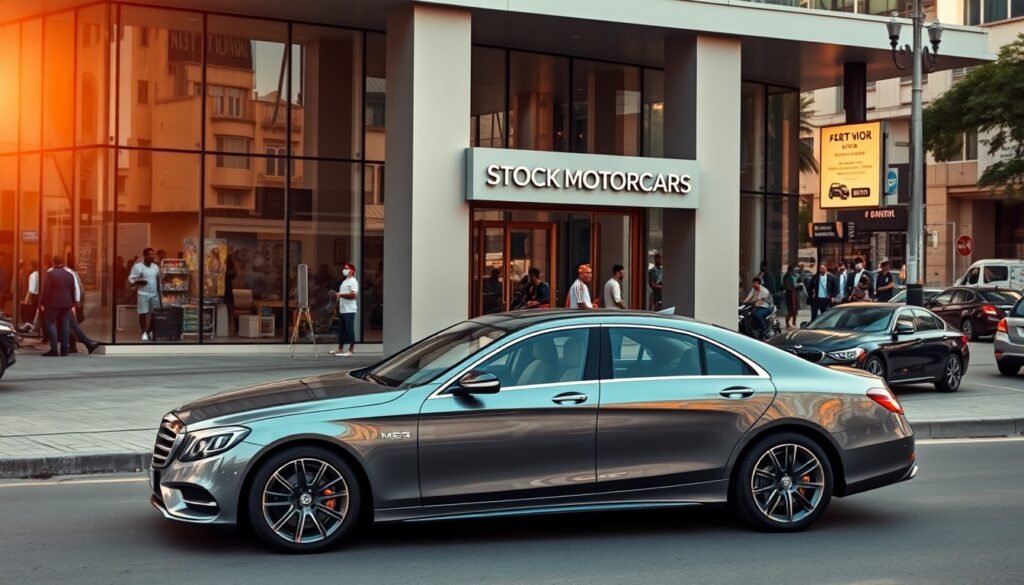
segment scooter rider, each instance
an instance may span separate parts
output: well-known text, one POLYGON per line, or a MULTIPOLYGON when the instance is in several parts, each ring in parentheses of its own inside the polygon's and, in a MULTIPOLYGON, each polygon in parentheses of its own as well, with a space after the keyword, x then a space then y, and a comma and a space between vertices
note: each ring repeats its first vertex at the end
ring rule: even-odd
POLYGON ((754 305, 753 318, 757 327, 757 335, 763 335, 767 327, 766 318, 770 316, 773 310, 772 294, 762 284, 760 277, 755 277, 752 281, 753 287, 744 300, 743 304, 754 305))

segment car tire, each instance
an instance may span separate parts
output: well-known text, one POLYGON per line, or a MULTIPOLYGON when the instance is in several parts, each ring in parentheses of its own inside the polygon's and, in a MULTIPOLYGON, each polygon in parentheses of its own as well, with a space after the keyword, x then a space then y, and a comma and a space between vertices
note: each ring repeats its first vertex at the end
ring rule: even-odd
POLYGON ((864 365, 864 370, 883 379, 883 380, 887 379, 887 370, 885 362, 882 357, 875 355, 870 355, 864 365))
POLYGON ((3 350, 4 349, 0 348, 0 379, 2 379, 5 372, 7 368, 7 359, 5 355, 2 355, 3 350))
POLYGON ((831 499, 833 487, 833 476, 830 461, 825 453, 817 443, 803 435, 795 433, 779 433, 761 439, 748 451, 738 465, 732 486, 733 506, 744 521, 754 529, 771 532, 794 532, 804 530, 815 522, 826 510, 831 499))
POLYGON ((960 331, 968 338, 968 341, 975 341, 977 338, 977 333, 972 321, 968 318, 963 320, 960 327, 960 331))
POLYGON ((1005 376, 1016 376, 1021 368, 1021 363, 1007 360, 997 361, 997 365, 1000 373, 1005 376))
POLYGON ((956 392, 960 386, 964 372, 962 358, 956 353, 950 353, 944 364, 941 376, 935 383, 935 387, 942 392, 956 392))
POLYGON ((291 553, 313 553, 333 549, 351 536, 359 522, 362 503, 360 486, 357 475, 349 464, 339 455, 323 447, 303 446, 285 449, 260 464, 249 483, 247 498, 248 517, 254 533, 268 546, 279 551, 291 553))

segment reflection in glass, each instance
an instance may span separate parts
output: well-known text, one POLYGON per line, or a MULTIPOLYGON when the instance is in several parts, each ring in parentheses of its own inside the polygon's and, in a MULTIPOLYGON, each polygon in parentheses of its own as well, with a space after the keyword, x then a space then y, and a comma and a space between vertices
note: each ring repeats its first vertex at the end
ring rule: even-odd
POLYGON ((75 216, 75 238, 72 255, 68 259, 67 264, 79 273, 82 286, 82 311, 77 315, 82 327, 92 340, 112 342, 111 327, 112 302, 111 289, 113 256, 112 251, 113 225, 111 178, 112 151, 100 148, 77 150, 75 158, 75 195, 77 212, 75 216))
POLYGON ((506 50, 474 46, 472 50, 472 73, 470 134, 472 146, 500 148, 505 147, 505 115, 507 91, 506 84, 506 50))
POLYGON ((20 128, 20 150, 35 150, 41 148, 42 116, 42 61, 43 57, 42 42, 42 33, 43 27, 41 18, 21 23, 20 112, 19 120, 20 128))
POLYGON ((360 272, 362 297, 360 301, 364 309, 363 328, 363 342, 382 342, 384 312, 383 307, 384 264, 383 259, 384 217, 384 177, 385 169, 383 164, 368 163, 363 166, 363 200, 363 240, 362 262, 357 264, 357 268, 360 272))
POLYGON ((292 141, 297 155, 338 158, 358 158, 360 146, 363 44, 361 33, 335 28, 295 25, 292 30, 291 100, 292 104, 292 141))
POLYGON ((72 249, 72 209, 74 180, 73 175, 73 158, 71 150, 43 154, 43 201, 42 254, 45 262, 55 256, 65 257, 72 249))
POLYGON ((564 151, 568 150, 568 109, 569 59, 514 51, 509 56, 509 100, 510 106, 508 147, 527 150, 564 151))
POLYGON ((18 276, 16 256, 17 203, 18 159, 16 155, 0 156, 0 312, 17 319, 15 311, 19 303, 18 296, 18 276))
POLYGON ((592 61, 576 60, 573 65, 573 151, 583 153, 639 156, 640 124, 640 68, 592 61))
POLYGON ((43 85, 43 144, 45 148, 55 148, 71 146, 73 142, 75 39, 75 14, 73 10, 45 17, 44 23, 44 36, 43 69, 45 73, 43 85))
POLYGON ((97 4, 79 9, 77 28, 75 97, 76 145, 94 145, 112 143, 112 125, 108 131, 110 112, 107 105, 113 96, 113 77, 109 69, 109 55, 115 51, 109 32, 110 5, 97 4))
POLYGON ((765 87, 759 84, 743 82, 741 92, 741 130, 740 143, 741 155, 740 188, 744 190, 759 191, 764 190, 764 167, 765 125, 764 121, 765 99, 765 87))
POLYGON ((19 298, 28 306, 23 306, 21 316, 23 322, 33 322, 38 304, 38 279, 35 291, 30 291, 29 287, 30 275, 46 265, 41 262, 40 245, 40 181, 41 155, 37 154, 21 155, 19 160, 18 215, 18 231, 21 237, 17 239, 18 283, 16 287, 19 298))
POLYGON ((662 70, 644 69, 644 76, 643 140, 644 138, 643 156, 654 157, 664 157, 664 74, 662 70))
MULTIPOLYGON (((201 147, 201 99, 203 39, 201 14, 124 5, 121 10, 118 99, 119 134, 118 143, 123 146, 149 146, 193 150, 201 147)), ((241 53, 246 50, 242 44, 231 44, 232 50, 241 53)), ((222 42, 216 47, 226 50, 226 38, 218 37, 222 42)), ((210 59, 215 60, 210 46, 210 59)), ((244 59, 236 61, 241 65, 244 59)))
POLYGON ((8 153, 17 151, 19 125, 15 114, 19 113, 19 84, 21 51, 20 44, 20 25, 16 23, 0 26, 0 79, 11 81, 0 83, 0 111, 5 112, 8 122, 0 124, 0 153, 8 153))
POLYGON ((737 299, 743 299, 751 287, 751 281, 753 277, 758 275, 761 261, 766 259, 764 247, 765 237, 765 197, 761 195, 742 194, 740 201, 739 257, 740 261, 737 299))
POLYGON ((798 91, 779 88, 769 88, 767 127, 767 192, 799 194, 799 95, 798 91))
POLYGON ((385 35, 377 33, 366 33, 366 52, 365 107, 365 136, 364 141, 365 159, 369 161, 385 161, 385 98, 386 94, 385 59, 385 35))

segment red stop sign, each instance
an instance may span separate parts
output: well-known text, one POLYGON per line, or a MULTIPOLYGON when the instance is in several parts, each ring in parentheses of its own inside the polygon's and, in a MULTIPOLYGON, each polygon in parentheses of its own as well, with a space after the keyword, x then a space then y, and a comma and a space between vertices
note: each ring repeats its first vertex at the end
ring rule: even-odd
POLYGON ((973 240, 969 235, 964 235, 959 237, 956 244, 956 251, 962 256, 970 256, 973 250, 973 240))

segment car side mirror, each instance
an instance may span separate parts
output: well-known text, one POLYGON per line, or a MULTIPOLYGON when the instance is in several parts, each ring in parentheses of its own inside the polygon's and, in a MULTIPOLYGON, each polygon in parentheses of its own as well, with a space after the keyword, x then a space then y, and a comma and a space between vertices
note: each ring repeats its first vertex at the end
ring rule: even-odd
POLYGON ((808 324, 809 326, 809 321, 802 321, 800 324, 800 328, 803 329, 807 328, 808 324))
POLYGON ((452 389, 452 393, 458 396, 462 396, 474 394, 495 394, 499 392, 501 383, 499 379, 493 373, 476 370, 472 370, 461 377, 452 389))
POLYGON ((913 325, 906 323, 897 323, 894 333, 895 336, 912 334, 916 331, 913 325))

